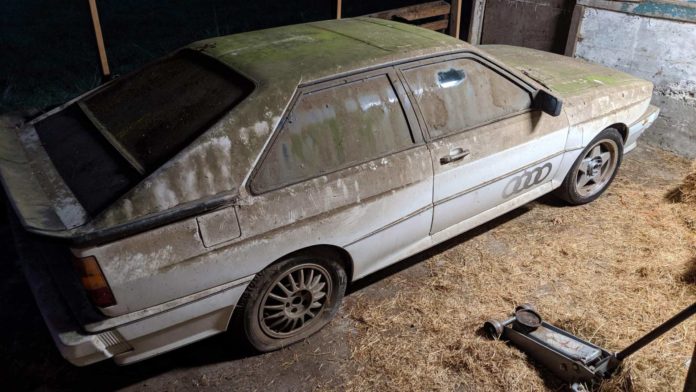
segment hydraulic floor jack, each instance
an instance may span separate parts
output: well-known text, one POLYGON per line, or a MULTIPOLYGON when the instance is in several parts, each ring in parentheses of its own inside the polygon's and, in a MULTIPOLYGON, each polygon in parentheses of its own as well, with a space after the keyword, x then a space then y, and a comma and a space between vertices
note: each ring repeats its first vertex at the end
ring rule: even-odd
MULTIPOLYGON (((592 344, 548 323, 544 322, 534 307, 529 304, 517 306, 513 316, 505 321, 488 320, 484 325, 484 329, 491 338, 508 340, 538 362, 542 364, 558 377, 570 384, 571 390, 582 391, 598 381, 611 377, 626 358, 696 313, 696 303, 694 303, 619 352, 614 353, 592 344)), ((687 384, 693 379, 694 375, 690 375, 687 384)), ((690 371, 694 371, 693 363, 690 371)))

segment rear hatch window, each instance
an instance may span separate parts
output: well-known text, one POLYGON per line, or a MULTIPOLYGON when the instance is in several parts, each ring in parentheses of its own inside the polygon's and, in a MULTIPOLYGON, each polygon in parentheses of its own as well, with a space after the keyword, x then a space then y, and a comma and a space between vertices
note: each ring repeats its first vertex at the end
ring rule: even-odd
POLYGON ((58 172, 90 215, 95 215, 184 148, 222 116, 248 96, 253 89, 253 83, 217 60, 192 50, 182 50, 173 56, 152 64, 133 74, 118 80, 75 104, 35 125, 41 141, 58 172))

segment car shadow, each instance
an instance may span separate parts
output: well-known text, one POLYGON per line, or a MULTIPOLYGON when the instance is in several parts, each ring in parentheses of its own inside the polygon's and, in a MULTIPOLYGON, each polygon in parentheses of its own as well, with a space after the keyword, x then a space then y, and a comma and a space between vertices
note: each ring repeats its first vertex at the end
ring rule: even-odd
MULTIPOLYGON (((5 256, 0 263, 0 370, 0 384, 7 390, 33 390, 37 389, 56 390, 114 390, 145 382, 152 378, 175 370, 201 367, 205 365, 239 361, 240 373, 248 373, 244 367, 258 366, 259 355, 275 355, 271 354, 257 354, 238 346, 230 335, 222 334, 129 366, 119 367, 110 360, 81 368, 73 366, 63 359, 55 346, 36 306, 31 292, 20 271, 7 217, 3 215, 0 221, 0 245, 5 250, 5 256), (254 363, 243 364, 248 360, 254 363)), ((482 234, 528 212, 532 207, 522 206, 514 211, 373 274, 353 284, 349 289, 348 295, 356 292, 482 234)))
POLYGON ((551 194, 546 194, 535 200, 536 203, 542 204, 546 206, 559 208, 570 207, 572 206, 567 202, 554 195, 553 193, 549 193, 551 194))

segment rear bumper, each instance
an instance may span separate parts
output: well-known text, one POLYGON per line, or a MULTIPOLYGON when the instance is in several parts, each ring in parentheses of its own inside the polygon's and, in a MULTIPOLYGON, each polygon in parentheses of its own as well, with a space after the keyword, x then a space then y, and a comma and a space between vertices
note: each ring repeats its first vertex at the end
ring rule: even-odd
MULTIPOLYGON (((43 317, 57 347, 65 359, 77 366, 85 366, 112 357, 117 364, 124 365, 143 360, 216 334, 226 331, 236 303, 246 287, 245 283, 239 284, 205 298, 192 301, 180 306, 94 334, 83 332, 79 329, 68 330, 58 323, 47 304, 37 301, 43 317)), ((93 329, 99 325, 90 325, 93 329)))
POLYGON ((26 277, 39 309, 53 339, 62 356, 74 365, 84 366, 109 358, 120 364, 127 364, 139 361, 182 346, 226 330, 235 305, 253 276, 248 277, 145 309, 111 318, 102 317, 80 322, 89 312, 79 310, 91 304, 66 298, 64 285, 69 285, 64 276, 56 276, 57 263, 64 266, 66 260, 51 257, 51 252, 42 251, 50 246, 39 242, 19 227, 19 222, 14 222, 13 232, 21 261, 20 266, 26 277), (75 315, 83 313, 81 317, 75 315))
POLYGON ((624 152, 625 154, 633 150, 637 145, 637 140, 644 132, 648 128, 652 125, 657 118, 660 112, 659 108, 651 104, 646 111, 636 122, 629 126, 627 138, 625 143, 624 152))

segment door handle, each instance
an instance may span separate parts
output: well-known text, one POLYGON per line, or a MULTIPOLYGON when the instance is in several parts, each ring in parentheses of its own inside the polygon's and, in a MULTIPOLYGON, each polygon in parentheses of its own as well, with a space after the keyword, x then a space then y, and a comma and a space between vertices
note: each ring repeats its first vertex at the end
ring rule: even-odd
POLYGON ((462 159, 470 154, 470 152, 468 149, 466 150, 462 148, 453 148, 452 150, 451 148, 449 155, 440 158, 440 161, 441 165, 447 164, 452 162, 457 161, 462 159))

